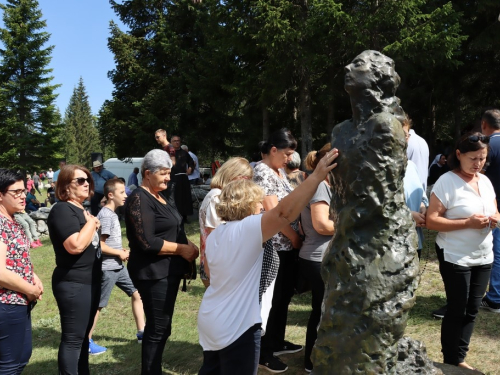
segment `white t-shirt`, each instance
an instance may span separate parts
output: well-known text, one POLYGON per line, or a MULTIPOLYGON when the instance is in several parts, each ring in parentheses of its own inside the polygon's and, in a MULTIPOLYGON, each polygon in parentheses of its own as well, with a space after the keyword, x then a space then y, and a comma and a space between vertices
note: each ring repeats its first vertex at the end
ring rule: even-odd
POLYGON ((204 294, 198 315, 198 321, 199 341, 204 351, 214 351, 223 349, 235 341, 252 326, 261 322, 261 311, 259 303, 259 287, 263 258, 261 219, 263 215, 252 215, 240 221, 229 222, 221 224, 208 236, 205 251, 210 273, 210 285, 204 294))
POLYGON ((193 160, 195 165, 194 168, 194 169, 191 175, 188 175, 188 179, 191 180, 200 178, 200 174, 199 163, 198 159, 196 155, 190 151, 188 151, 189 154, 193 160))
MULTIPOLYGON (((468 184, 454 172, 450 171, 441 176, 435 184, 431 193, 439 199, 446 209, 444 217, 448 219, 464 219, 476 214, 487 216, 495 215, 496 207, 494 203, 495 195, 492 184, 486 176, 479 174, 478 186, 480 195, 468 184)), ((445 232, 439 232, 435 242, 444 250, 444 261, 463 266, 474 266, 488 264, 493 262, 493 239, 491 230, 486 229, 474 229, 469 228, 445 232)))

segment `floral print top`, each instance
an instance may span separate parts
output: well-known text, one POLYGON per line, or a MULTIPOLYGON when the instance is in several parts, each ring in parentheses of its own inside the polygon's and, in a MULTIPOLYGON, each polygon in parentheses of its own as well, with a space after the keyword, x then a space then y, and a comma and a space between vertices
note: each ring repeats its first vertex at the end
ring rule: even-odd
MULTIPOLYGON (((287 179, 284 169, 279 169, 280 177, 268 166, 263 161, 256 164, 254 171, 254 182, 262 188, 266 196, 276 195, 279 202, 293 190, 287 179)), ((276 251, 288 251, 293 249, 292 243, 285 235, 279 232, 271 238, 273 247, 276 251)), ((298 233, 298 219, 289 224, 298 233)))
MULTIPOLYGON (((0 240, 7 245, 6 256, 6 269, 15 272, 28 282, 33 284, 33 266, 31 261, 29 252, 30 244, 28 238, 21 225, 14 221, 9 220, 6 216, 0 215, 0 240)), ((28 301, 25 294, 4 288, 0 286, 0 303, 23 305, 27 305, 28 301)))

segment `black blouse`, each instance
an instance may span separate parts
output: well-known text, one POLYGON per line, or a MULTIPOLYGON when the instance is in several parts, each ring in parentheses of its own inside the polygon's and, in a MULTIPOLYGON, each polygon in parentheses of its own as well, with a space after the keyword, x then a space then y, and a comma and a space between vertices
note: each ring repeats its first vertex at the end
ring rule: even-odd
POLYGON ((83 209, 79 208, 68 202, 59 202, 51 208, 47 221, 47 224, 51 241, 54 249, 56 261, 56 267, 53 274, 53 282, 68 281, 86 284, 100 283, 101 275, 101 254, 99 246, 99 236, 95 231, 92 241, 86 249, 81 254, 70 254, 65 248, 63 244, 65 240, 75 233, 79 233, 86 223, 83 209))
POLYGON ((125 214, 126 232, 130 248, 130 255, 128 263, 128 270, 131 278, 138 280, 156 280, 171 275, 184 275, 190 271, 190 263, 178 255, 157 255, 163 246, 164 240, 169 242, 187 244, 187 238, 181 227, 182 218, 174 207, 169 204, 163 204, 142 188, 136 188, 127 199, 125 207, 125 214))

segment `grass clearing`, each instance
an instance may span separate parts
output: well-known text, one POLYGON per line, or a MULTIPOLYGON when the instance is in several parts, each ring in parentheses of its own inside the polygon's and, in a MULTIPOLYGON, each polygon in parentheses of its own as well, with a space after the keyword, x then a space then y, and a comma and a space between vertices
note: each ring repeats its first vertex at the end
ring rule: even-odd
MULTIPOLYGON (((108 307, 103 310, 93 337, 98 344, 107 347, 108 351, 102 355, 90 357, 91 373, 99 375, 136 375, 140 373, 141 346, 137 342, 135 336, 135 325, 131 310, 130 300, 119 288, 114 288, 108 307)), ((33 311, 33 354, 24 374, 33 375, 57 373, 57 353, 60 336, 59 316, 57 306, 51 291, 51 277, 54 267, 54 254, 49 238, 43 238, 43 247, 32 250, 32 259, 36 271, 44 283, 45 294, 33 311)), ((167 343, 163 356, 163 374, 193 375, 197 374, 202 362, 202 350, 198 343, 197 322, 197 312, 205 289, 199 278, 189 284, 187 293, 179 292, 174 313, 172 334, 167 343)), ((440 307, 445 303, 444 291, 439 273, 432 240, 429 249, 424 248, 421 264, 422 269, 429 256, 417 293, 417 302, 410 314, 406 334, 425 343, 430 358, 439 363, 442 359, 440 349, 440 329, 441 321, 431 317, 431 311, 440 307)), ((475 327, 467 362, 490 375, 499 374, 498 361, 500 350, 500 314, 481 311, 475 327)), ((306 327, 310 309, 310 293, 293 297, 288 316, 287 339, 296 343, 304 344, 306 327)), ((280 357, 288 364, 289 370, 285 373, 290 375, 305 374, 303 363, 303 352, 280 357)), ((196 216, 193 216, 186 228, 189 239, 199 245, 199 228, 196 216)), ((270 374, 265 371, 259 370, 259 374, 270 374)), ((124 246, 129 243, 124 235, 124 246)))

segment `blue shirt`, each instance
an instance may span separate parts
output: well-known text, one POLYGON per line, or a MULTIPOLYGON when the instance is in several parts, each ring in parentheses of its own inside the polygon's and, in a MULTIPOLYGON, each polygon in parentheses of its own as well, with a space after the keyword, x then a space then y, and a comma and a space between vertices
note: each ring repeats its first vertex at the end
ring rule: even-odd
POLYGON ((57 182, 58 176, 60 172, 60 169, 58 170, 55 172, 54 171, 53 177, 53 181, 54 183, 57 182))
POLYGON ((116 177, 114 174, 104 169, 99 173, 98 173, 94 171, 91 172, 92 177, 94 181, 94 188, 95 192, 102 194, 104 194, 104 185, 106 181, 115 177, 116 177))
POLYGON ((132 172, 128 178, 127 186, 134 185, 137 187, 139 186, 137 174, 133 172, 132 172))
POLYGON ((410 136, 409 140, 408 138, 407 155, 408 159, 415 163, 419 176, 421 182, 424 190, 426 190, 427 186, 428 171, 429 165, 429 149, 426 141, 421 137, 412 129, 409 130, 410 136))
POLYGON ((485 175, 488 177, 492 184, 497 198, 497 207, 499 207, 500 187, 500 133, 493 133, 490 137, 488 157, 489 163, 485 172, 485 175))
MULTIPOLYGON (((428 204, 428 200, 420 180, 417 165, 410 160, 408 162, 405 174, 403 181, 404 185, 404 190, 405 200, 406 204, 411 211, 419 212, 421 204, 422 202, 427 208, 428 204)), ((418 236, 418 249, 422 249, 423 245, 423 240, 424 238, 422 228, 416 228, 418 236)))

